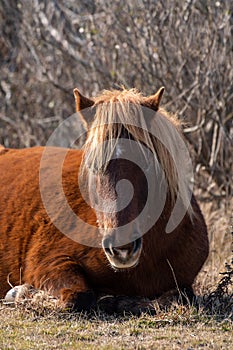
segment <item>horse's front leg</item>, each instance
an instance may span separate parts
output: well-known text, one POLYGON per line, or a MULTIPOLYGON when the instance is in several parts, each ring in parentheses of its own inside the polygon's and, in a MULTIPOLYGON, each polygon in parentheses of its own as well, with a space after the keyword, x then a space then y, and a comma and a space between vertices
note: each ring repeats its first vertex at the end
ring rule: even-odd
POLYGON ((59 303, 62 307, 71 309, 77 311, 89 311, 96 306, 96 296, 93 290, 89 289, 85 291, 79 291, 79 288, 75 286, 71 286, 70 288, 62 288, 59 292, 58 294, 59 298, 59 303))
POLYGON ((36 288, 45 290, 59 299, 58 304, 65 308, 69 308, 78 311, 88 311, 96 305, 96 296, 87 279, 84 272, 79 264, 68 257, 56 258, 52 260, 47 256, 37 264, 35 269, 35 264, 32 265, 33 261, 30 261, 27 265, 24 274, 24 281, 36 287, 36 288))

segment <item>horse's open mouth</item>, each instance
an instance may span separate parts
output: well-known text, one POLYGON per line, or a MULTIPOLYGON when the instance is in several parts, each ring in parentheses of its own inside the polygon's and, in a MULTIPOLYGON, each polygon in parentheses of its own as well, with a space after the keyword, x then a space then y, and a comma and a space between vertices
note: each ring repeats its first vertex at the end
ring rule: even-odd
POLYGON ((125 246, 119 247, 116 248, 111 246, 111 244, 108 245, 103 247, 106 255, 113 268, 118 269, 126 269, 135 267, 138 264, 142 248, 142 240, 143 239, 139 238, 138 239, 131 243, 125 246))

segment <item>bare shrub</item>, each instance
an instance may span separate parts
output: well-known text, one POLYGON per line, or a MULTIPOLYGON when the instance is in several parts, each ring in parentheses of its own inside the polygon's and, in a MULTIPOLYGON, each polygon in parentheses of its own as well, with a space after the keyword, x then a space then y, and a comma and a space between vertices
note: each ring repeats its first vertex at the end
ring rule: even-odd
POLYGON ((45 1, 34 0, 30 2, 23 0, 17 2, 17 7, 13 0, 3 0, 0 6, 1 31, 1 81, 0 142, 10 147, 24 147, 45 143, 49 135, 59 122, 74 112, 72 90, 76 85, 85 93, 94 94, 101 89, 121 84, 130 87, 134 86, 146 93, 153 93, 161 84, 166 87, 166 107, 172 111, 178 111, 178 115, 189 123, 184 132, 194 152, 196 170, 197 174, 208 173, 209 177, 201 180, 212 196, 219 197, 231 195, 232 147, 233 72, 232 47, 232 9, 229 1, 214 2, 197 0, 156 2, 152 0, 129 1, 123 2, 118 0, 113 3, 103 0, 77 2, 73 0, 45 1))

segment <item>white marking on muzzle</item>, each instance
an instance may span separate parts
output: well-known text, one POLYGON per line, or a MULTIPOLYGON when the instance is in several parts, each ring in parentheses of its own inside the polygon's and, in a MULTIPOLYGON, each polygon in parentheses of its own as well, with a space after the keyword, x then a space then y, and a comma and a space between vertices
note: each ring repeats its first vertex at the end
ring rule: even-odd
POLYGON ((122 259, 126 259, 126 258, 128 254, 128 250, 124 250, 118 249, 115 248, 115 252, 116 250, 120 258, 121 257, 122 259))

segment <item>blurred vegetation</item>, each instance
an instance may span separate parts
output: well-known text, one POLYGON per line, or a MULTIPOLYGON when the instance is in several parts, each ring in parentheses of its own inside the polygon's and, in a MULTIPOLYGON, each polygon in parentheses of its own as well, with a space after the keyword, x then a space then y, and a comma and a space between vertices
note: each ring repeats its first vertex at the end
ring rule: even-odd
POLYGON ((232 178, 233 156, 232 148, 233 128, 233 44, 232 40, 233 28, 233 6, 230 1, 190 0, 181 1, 175 0, 164 1, 144 0, 111 1, 103 0, 52 0, 48 1, 34 0, 0 0, 0 143, 8 147, 27 147, 46 143, 49 136, 58 124, 74 112, 73 88, 77 86, 83 94, 94 95, 102 89, 115 87, 123 84, 127 87, 135 87, 147 94, 153 94, 162 84, 166 89, 164 104, 167 109, 186 121, 184 132, 194 159, 194 165, 198 187, 204 188, 207 195, 204 199, 217 199, 220 203, 223 199, 232 197, 232 178))

